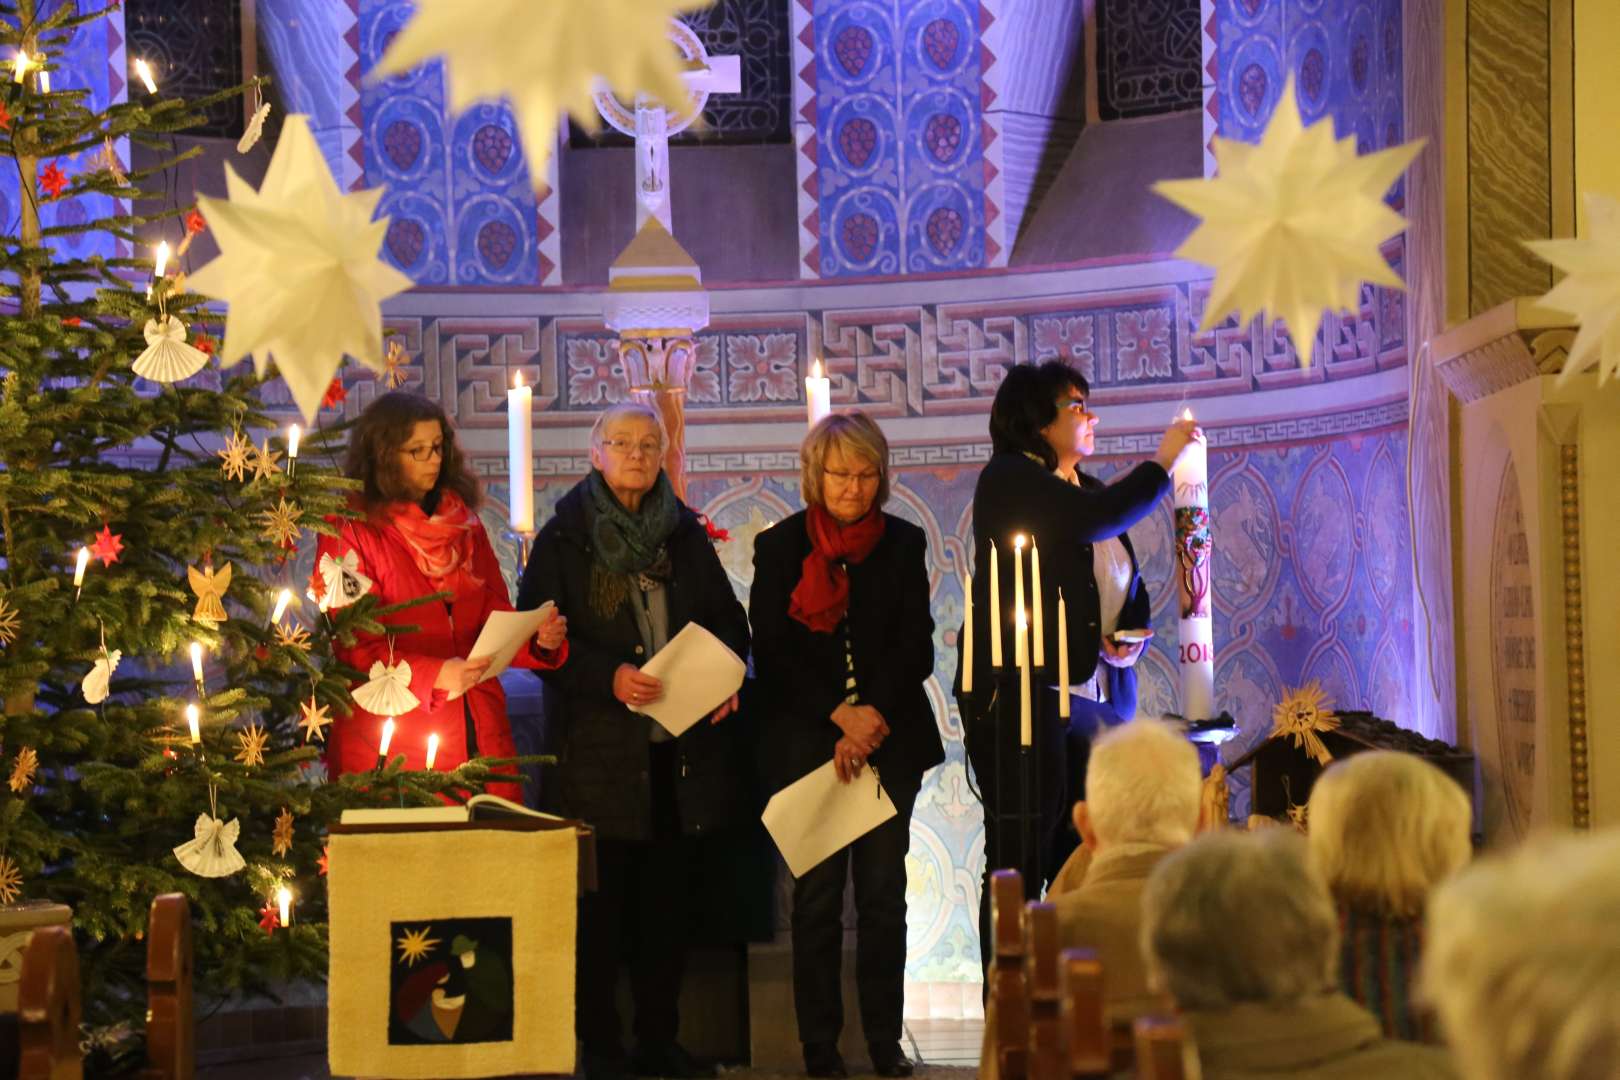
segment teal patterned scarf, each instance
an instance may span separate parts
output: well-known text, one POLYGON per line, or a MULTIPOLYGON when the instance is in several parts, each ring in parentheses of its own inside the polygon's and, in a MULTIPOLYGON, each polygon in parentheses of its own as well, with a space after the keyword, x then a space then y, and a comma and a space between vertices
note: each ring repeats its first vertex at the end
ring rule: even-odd
POLYGON ((628 512, 613 494, 600 471, 593 469, 587 478, 587 490, 591 501, 590 530, 594 551, 591 588, 593 608, 604 617, 618 610, 642 575, 667 579, 669 562, 666 545, 679 520, 679 502, 665 474, 661 470, 651 490, 643 498, 637 513, 628 512))

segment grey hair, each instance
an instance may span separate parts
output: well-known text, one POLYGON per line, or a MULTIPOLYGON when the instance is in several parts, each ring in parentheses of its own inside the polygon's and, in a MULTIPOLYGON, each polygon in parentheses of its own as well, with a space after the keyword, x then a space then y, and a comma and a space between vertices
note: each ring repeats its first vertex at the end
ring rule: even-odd
POLYGON ((1252 834, 1232 832, 1205 833, 1166 857, 1153 870, 1144 891, 1141 948, 1154 988, 1169 992, 1181 1009, 1215 1009, 1246 1002, 1279 1003, 1335 989, 1340 932, 1336 911, 1326 886, 1308 864, 1303 839, 1291 830, 1275 829, 1252 834))
POLYGON ((1107 730, 1094 742, 1087 767, 1085 788, 1087 812, 1099 840, 1108 844, 1141 843, 1178 846, 1190 840, 1198 824, 1202 791, 1201 772, 1196 748, 1179 730, 1160 720, 1141 719, 1107 730))
POLYGON ((660 413, 650 405, 632 399, 612 404, 598 416, 590 431, 590 444, 593 450, 601 451, 607 427, 613 423, 631 417, 640 417, 652 421, 658 429, 661 449, 667 449, 669 443, 667 431, 660 413))
POLYGON ((1436 1010, 1462 1075, 1479 1080, 1511 1080, 1532 1075, 1543 1080, 1579 1080, 1620 1075, 1620 920, 1620 830, 1610 829, 1586 836, 1548 835, 1533 837, 1512 853, 1482 858, 1433 891, 1428 904, 1428 929, 1420 976, 1420 995, 1436 1010))

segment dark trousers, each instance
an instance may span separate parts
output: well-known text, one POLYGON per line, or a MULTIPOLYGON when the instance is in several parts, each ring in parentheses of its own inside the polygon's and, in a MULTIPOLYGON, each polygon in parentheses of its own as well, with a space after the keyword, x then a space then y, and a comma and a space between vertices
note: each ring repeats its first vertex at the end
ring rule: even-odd
POLYGON ((692 874, 696 861, 681 831, 675 793, 676 743, 649 744, 652 820, 652 835, 645 843, 600 836, 597 840, 598 889, 581 897, 576 970, 576 1032, 587 1053, 617 1059, 624 1055, 616 995, 621 961, 629 965, 635 1013, 633 1027, 639 1045, 674 1043, 679 1029, 678 1001, 687 953, 688 902, 693 893, 692 874))
MULTIPOLYGON (((791 923, 795 1006, 801 1042, 838 1042, 844 1015, 841 990, 844 897, 846 878, 852 876, 857 921, 856 975, 863 1032, 869 1043, 896 1043, 901 1038, 906 937, 906 857, 909 847, 909 824, 921 777, 886 778, 884 786, 898 814, 795 880, 791 923)), ((869 769, 852 783, 864 788, 874 785, 869 769)))

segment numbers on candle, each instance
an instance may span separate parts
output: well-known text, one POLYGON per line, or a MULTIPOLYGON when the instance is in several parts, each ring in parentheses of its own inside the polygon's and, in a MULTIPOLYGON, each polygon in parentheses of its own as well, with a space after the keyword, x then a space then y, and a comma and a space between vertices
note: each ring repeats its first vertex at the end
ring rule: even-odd
POLYGON ((1212 661, 1212 648, 1209 643, 1197 642, 1191 643, 1184 643, 1179 646, 1180 652, 1180 662, 1185 664, 1190 663, 1194 664, 1212 661))

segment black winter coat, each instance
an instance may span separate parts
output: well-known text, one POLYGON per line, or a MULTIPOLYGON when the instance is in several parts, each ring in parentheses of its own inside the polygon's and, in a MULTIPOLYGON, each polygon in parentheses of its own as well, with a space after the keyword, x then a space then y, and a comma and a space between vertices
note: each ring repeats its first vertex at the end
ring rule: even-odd
MULTIPOLYGON (((865 561, 849 565, 850 597, 847 620, 859 696, 883 716, 891 731, 869 762, 899 788, 915 786, 924 772, 945 759, 936 718, 923 684, 934 672, 933 630, 926 563, 926 536, 919 527, 885 513, 885 533, 865 561)), ((757 678, 766 701, 768 719, 762 737, 765 779, 771 789, 778 789, 831 760, 841 731, 829 716, 844 699, 847 669, 842 629, 818 634, 788 614, 791 595, 800 580, 803 560, 812 550, 804 511, 755 536, 754 577, 750 598, 757 678)))
MULTIPOLYGON (((639 667, 648 660, 634 613, 627 602, 610 618, 598 617, 588 601, 593 545, 590 535, 590 500, 583 480, 560 500, 554 517, 541 529, 521 582, 516 608, 528 611, 551 599, 568 620, 569 656, 560 669, 538 673, 548 686, 547 743, 561 761, 545 772, 542 799, 548 810, 591 822, 604 837, 642 842, 650 836, 649 718, 632 712, 612 695, 613 675, 621 663, 639 667)), ((674 573, 667 589, 670 640, 689 622, 698 622, 746 660, 750 641, 747 617, 698 517, 683 504, 668 543, 674 573)), ((728 754, 729 719, 716 726, 701 721, 677 739, 680 763, 676 789, 682 828, 686 834, 704 833, 739 820, 743 813, 742 786, 728 754)))

